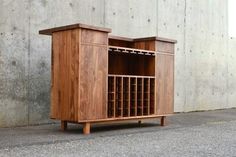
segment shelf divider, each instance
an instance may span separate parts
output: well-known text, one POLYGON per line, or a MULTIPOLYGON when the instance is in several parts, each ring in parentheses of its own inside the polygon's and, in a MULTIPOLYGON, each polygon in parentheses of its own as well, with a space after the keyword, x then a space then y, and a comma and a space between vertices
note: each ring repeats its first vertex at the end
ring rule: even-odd
POLYGON ((148 95, 147 93, 148 98, 147 99, 148 111, 148 115, 150 115, 150 93, 151 93, 150 88, 150 78, 148 78, 148 84, 147 82, 148 88, 148 90, 147 90, 149 93, 148 95))
POLYGON ((138 84, 137 80, 137 76, 135 79, 135 116, 137 116, 137 93, 138 95, 137 88, 138 84))
POLYGON ((123 77, 121 77, 121 94, 120 92, 121 98, 121 103, 120 101, 121 105, 120 103, 121 106, 121 110, 120 108, 121 112, 120 110, 121 114, 121 117, 123 117, 123 91, 124 93, 123 88, 123 77))
POLYGON ((131 91, 130 85, 131 87, 131 82, 130 84, 131 80, 130 82, 131 78, 129 76, 128 81, 128 117, 130 117, 130 105, 131 107, 130 102, 130 92, 131 94, 130 90, 131 91))
POLYGON ((144 82, 144 78, 142 78, 142 92, 141 97, 142 95, 141 108, 141 115, 143 115, 144 101, 144 86, 145 86, 144 82))
POLYGON ((113 110, 113 117, 117 116, 116 115, 116 77, 114 77, 114 83, 113 84, 114 88, 113 86, 114 90, 114 97, 113 110))

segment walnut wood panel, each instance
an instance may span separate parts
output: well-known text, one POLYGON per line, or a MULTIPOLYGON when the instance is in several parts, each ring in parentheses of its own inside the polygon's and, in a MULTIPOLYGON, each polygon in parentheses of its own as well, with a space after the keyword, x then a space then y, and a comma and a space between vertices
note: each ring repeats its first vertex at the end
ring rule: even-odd
POLYGON ((112 46, 118 46, 122 47, 133 48, 134 46, 132 45, 135 45, 131 42, 124 41, 118 40, 109 39, 109 45, 112 46))
POLYGON ((174 56, 170 55, 167 55, 157 54, 156 59, 156 92, 157 114, 169 114, 173 113, 173 109, 174 91, 174 56))
POLYGON ((81 37, 81 43, 87 43, 91 45, 92 44, 107 45, 108 43, 108 38, 107 40, 108 36, 107 33, 97 31, 85 29, 81 29, 82 36, 81 37))
POLYGON ((169 116, 173 114, 164 114, 162 115, 154 115, 138 116, 123 117, 107 118, 103 119, 89 120, 79 120, 78 124, 79 123, 83 123, 81 124, 89 122, 94 123, 101 123, 106 122, 119 121, 123 121, 134 120, 138 120, 147 119, 156 118, 160 117, 160 118, 164 116, 169 116))
POLYGON ((133 39, 129 38, 122 37, 116 36, 109 36, 109 46, 118 46, 122 47, 133 48, 134 46, 133 39))
POLYGON ((51 66, 51 104, 50 117, 54 119, 60 119, 60 113, 61 111, 60 106, 61 108, 59 101, 59 95, 60 91, 59 90, 59 67, 60 63, 59 60, 59 55, 60 51, 59 50, 59 45, 61 41, 61 37, 59 33, 54 33, 54 35, 52 37, 52 43, 51 66))
POLYGON ((173 53, 174 53, 174 43, 167 42, 157 41, 156 42, 156 51, 160 52, 173 53))
POLYGON ((155 51, 156 49, 155 41, 137 41, 135 42, 134 43, 134 48, 148 50, 155 51))
POLYGON ((85 44, 86 45, 82 44, 81 46, 80 57, 80 70, 79 68, 80 74, 80 105, 80 112, 79 119, 82 120, 86 120, 106 118, 107 116, 106 108, 107 98, 106 93, 107 95, 107 73, 108 73, 107 69, 108 65, 107 55, 107 47, 105 46, 93 46, 85 44))
POLYGON ((79 36, 79 30, 71 30, 69 31, 65 31, 53 33, 53 42, 52 47, 53 45, 52 66, 52 82, 51 99, 52 103, 51 108, 51 117, 54 118, 64 120, 77 121, 78 110, 77 106, 78 100, 78 80, 75 78, 78 74, 78 68, 76 62, 78 58, 78 48, 77 39, 79 36))

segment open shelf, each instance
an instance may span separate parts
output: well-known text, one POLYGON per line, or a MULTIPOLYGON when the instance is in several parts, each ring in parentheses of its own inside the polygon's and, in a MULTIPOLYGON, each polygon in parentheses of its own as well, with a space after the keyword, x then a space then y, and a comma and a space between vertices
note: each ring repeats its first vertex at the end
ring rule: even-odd
POLYGON ((141 76, 135 77, 135 76, 113 75, 108 75, 108 118, 122 117, 141 116, 151 115, 154 114, 155 102, 155 98, 154 94, 155 88, 155 77, 141 76))
POLYGON ((155 52, 153 51, 149 51, 136 49, 117 47, 111 46, 109 47, 108 72, 109 74, 122 75, 129 75, 148 76, 155 76, 155 52))

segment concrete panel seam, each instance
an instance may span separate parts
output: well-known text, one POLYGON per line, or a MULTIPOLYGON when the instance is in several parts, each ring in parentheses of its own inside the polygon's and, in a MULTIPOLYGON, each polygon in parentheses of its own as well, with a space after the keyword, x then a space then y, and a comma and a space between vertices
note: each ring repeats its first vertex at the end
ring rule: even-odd
MULTIPOLYGON (((183 50, 185 55, 184 56, 184 76, 186 73, 186 16, 187 4, 186 0, 184 2, 184 34, 183 39, 184 37, 183 42, 184 40, 183 45, 183 50)), ((185 111, 186 105, 186 100, 187 102, 186 98, 187 100, 186 91, 186 83, 184 86, 184 106, 183 104, 184 108, 185 111)))
POLYGON ((156 20, 157 18, 156 23, 156 36, 158 36, 158 22, 159 24, 158 19, 159 19, 158 14, 159 16, 158 11, 158 7, 159 5, 158 4, 159 0, 157 0, 156 5, 156 10, 157 8, 156 15, 156 20))
POLYGON ((28 60, 27 65, 28 63, 27 67, 28 65, 27 74, 27 79, 26 86, 27 92, 26 90, 27 94, 26 92, 27 98, 26 97, 27 109, 27 125, 29 125, 30 117, 29 118, 30 112, 29 114, 30 110, 29 108, 30 106, 30 99, 29 101, 30 94, 29 92, 30 86, 29 82, 30 78, 30 63, 31 65, 30 59, 30 55, 31 51, 30 53, 31 45, 31 37, 30 39, 31 33, 30 34, 31 30, 30 32, 31 20, 31 0, 29 0, 28 3, 28 28, 29 26, 28 31, 28 51, 27 55, 28 59, 27 57, 28 60))

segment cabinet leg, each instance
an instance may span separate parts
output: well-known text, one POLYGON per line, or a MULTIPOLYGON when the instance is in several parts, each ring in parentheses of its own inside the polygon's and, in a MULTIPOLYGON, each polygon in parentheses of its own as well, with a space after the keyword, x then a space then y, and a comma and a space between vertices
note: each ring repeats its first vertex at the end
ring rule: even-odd
POLYGON ((141 125, 142 123, 141 119, 140 121, 139 119, 138 124, 141 125))
POLYGON ((90 123, 84 123, 83 126, 83 134, 90 134, 90 123))
POLYGON ((67 121, 61 121, 61 130, 65 131, 67 128, 67 121))
POLYGON ((165 126, 166 124, 166 117, 164 116, 162 116, 160 122, 161 122, 161 126, 165 126))

